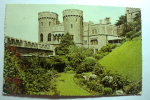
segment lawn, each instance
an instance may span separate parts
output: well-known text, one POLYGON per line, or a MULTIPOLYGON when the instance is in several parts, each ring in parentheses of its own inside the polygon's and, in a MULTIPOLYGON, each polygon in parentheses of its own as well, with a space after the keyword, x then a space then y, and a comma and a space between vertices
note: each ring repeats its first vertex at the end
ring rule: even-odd
POLYGON ((58 95, 63 96, 88 96, 91 94, 89 93, 85 90, 83 89, 75 83, 73 79, 74 75, 74 73, 66 72, 68 73, 62 72, 64 73, 59 73, 60 76, 57 78, 56 83, 56 87, 60 94, 58 95))
POLYGON ((128 41, 123 44, 119 47, 115 49, 109 54, 100 60, 99 61, 100 64, 104 66, 105 66, 106 69, 111 70, 114 72, 116 72, 116 71, 120 73, 125 76, 128 76, 129 80, 130 78, 131 80, 136 82, 142 79, 142 49, 141 51, 142 46, 141 42, 141 37, 139 37, 132 40, 133 41, 128 41))

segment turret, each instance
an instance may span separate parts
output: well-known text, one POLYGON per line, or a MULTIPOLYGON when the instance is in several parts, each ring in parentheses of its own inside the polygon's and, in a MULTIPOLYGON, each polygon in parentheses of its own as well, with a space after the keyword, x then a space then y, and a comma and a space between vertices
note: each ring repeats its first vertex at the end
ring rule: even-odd
POLYGON ((73 39, 76 45, 82 45, 83 41, 82 39, 83 31, 83 11, 75 9, 68 9, 63 11, 63 15, 64 27, 65 33, 68 33, 73 36, 73 39))
POLYGON ((45 43, 53 41, 52 40, 52 32, 53 26, 57 24, 58 20, 58 14, 57 14, 53 12, 41 12, 39 13, 38 13, 39 27, 39 39, 38 39, 40 43, 44 42, 45 43))

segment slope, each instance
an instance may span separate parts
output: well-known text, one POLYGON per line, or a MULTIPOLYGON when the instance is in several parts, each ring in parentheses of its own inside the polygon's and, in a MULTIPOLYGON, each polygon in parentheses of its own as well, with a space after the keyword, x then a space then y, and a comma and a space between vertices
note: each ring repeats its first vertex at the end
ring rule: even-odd
POLYGON ((119 47, 113 50, 111 53, 100 60, 99 61, 100 64, 106 67, 106 69, 113 71, 111 72, 116 72, 116 71, 123 75, 124 76, 128 76, 131 80, 136 82, 141 80, 142 78, 142 52, 141 47, 142 49, 141 37, 137 37, 139 38, 134 38, 133 40, 129 41, 126 42, 119 47))

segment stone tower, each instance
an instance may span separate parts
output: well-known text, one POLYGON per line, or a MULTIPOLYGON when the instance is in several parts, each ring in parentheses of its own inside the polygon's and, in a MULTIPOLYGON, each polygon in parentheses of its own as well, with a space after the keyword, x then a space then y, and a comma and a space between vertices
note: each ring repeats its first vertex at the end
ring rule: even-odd
POLYGON ((73 39, 76 45, 80 45, 79 46, 83 44, 83 38, 82 40, 83 30, 83 11, 75 9, 68 9, 63 11, 63 15, 64 29, 65 33, 68 33, 73 36, 73 39))
POLYGON ((39 27, 39 32, 38 39, 39 41, 37 42, 42 43, 51 43, 52 39, 52 33, 53 29, 52 31, 54 25, 56 25, 58 21, 58 14, 57 14, 53 12, 41 12, 39 13, 38 13, 39 27))

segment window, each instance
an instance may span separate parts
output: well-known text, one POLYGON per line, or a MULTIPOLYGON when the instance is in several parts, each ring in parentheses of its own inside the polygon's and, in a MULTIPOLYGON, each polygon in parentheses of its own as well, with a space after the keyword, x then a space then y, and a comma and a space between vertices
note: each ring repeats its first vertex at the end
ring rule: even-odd
POLYGON ((94 34, 94 28, 92 31, 92 34, 94 34))
POLYGON ((93 29, 92 32, 93 34, 97 34, 97 30, 95 29, 93 29))
POLYGON ((98 40, 96 39, 92 40, 90 42, 91 45, 98 45, 98 40))
POLYGON ((41 32, 40 37, 40 41, 43 42, 43 34, 41 32))
POLYGON ((97 30, 95 28, 95 34, 97 34, 97 30))
POLYGON ((43 26, 43 22, 41 22, 42 27, 43 26))
POLYGON ((48 41, 51 41, 51 33, 49 33, 48 36, 48 41))
POLYGON ((51 24, 51 22, 49 22, 49 27, 51 24))
POLYGON ((73 24, 71 24, 71 28, 73 28, 73 24))

